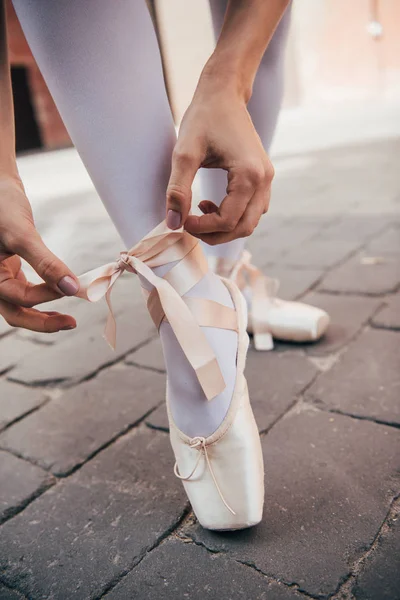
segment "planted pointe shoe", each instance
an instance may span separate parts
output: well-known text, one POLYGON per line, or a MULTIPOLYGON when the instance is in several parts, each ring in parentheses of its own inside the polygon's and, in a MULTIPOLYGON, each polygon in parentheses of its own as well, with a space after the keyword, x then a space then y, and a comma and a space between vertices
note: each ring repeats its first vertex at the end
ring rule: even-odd
MULTIPOLYGON (((174 422, 167 399, 167 406, 170 429, 170 439, 176 458, 175 473, 182 481, 197 518, 203 527, 213 530, 236 530, 253 526, 261 521, 264 501, 264 472, 262 452, 258 430, 250 404, 246 380, 243 373, 248 345, 248 336, 246 332, 246 315, 247 309, 243 297, 235 284, 227 280, 223 280, 231 294, 236 311, 238 339, 237 374, 233 398, 224 420, 214 433, 207 437, 196 437, 190 438, 180 431, 174 422)), ((210 326, 221 327, 221 317, 215 314, 215 319, 207 321, 210 326)))
POLYGON ((213 267, 216 273, 228 277, 236 283, 245 296, 249 303, 248 332, 253 335, 254 345, 257 350, 271 350, 273 346, 273 338, 284 341, 297 342, 310 342, 319 340, 325 332, 330 322, 329 315, 322 309, 300 302, 283 300, 276 297, 279 286, 279 282, 264 275, 258 268, 251 264, 251 255, 248 251, 244 251, 241 257, 236 263, 223 259, 216 259, 213 267))
POLYGON ((257 524, 262 518, 264 491, 264 476, 262 452, 258 431, 250 405, 246 382, 243 374, 248 344, 246 329, 246 303, 234 281, 223 280, 232 298, 234 309, 211 300, 184 295, 200 281, 209 269, 198 240, 182 230, 172 231, 163 222, 130 250, 121 254, 118 260, 81 276, 79 296, 94 302, 105 296, 110 310, 104 335, 111 345, 115 346, 116 328, 110 297, 113 285, 124 271, 140 274, 153 287, 151 291, 143 290, 150 315, 158 329, 164 320, 169 323, 187 359, 192 367, 207 400, 212 402, 226 387, 214 352, 201 328, 205 326, 234 330, 238 335, 236 382, 232 399, 225 417, 220 426, 208 437, 195 436, 189 437, 179 430, 172 416, 168 399, 167 406, 170 425, 170 438, 176 460, 174 472, 181 479, 198 520, 206 528, 218 530, 242 529, 257 524), (162 278, 155 274, 152 269, 170 263, 176 263, 162 278))

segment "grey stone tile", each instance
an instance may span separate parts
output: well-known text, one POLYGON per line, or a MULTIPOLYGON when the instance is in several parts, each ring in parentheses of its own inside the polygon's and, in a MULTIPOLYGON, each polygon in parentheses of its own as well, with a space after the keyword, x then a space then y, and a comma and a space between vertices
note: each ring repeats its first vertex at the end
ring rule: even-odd
POLYGON ((260 431, 265 430, 292 405, 294 401, 311 382, 317 372, 316 367, 304 356, 299 353, 291 352, 280 353, 276 352, 259 352, 251 349, 248 354, 245 374, 248 382, 250 398, 256 420, 260 431))
POLYGON ((32 460, 57 475, 64 475, 82 463, 105 444, 138 421, 150 410, 164 400, 165 392, 165 379, 163 375, 132 367, 109 369, 95 378, 69 390, 60 397, 49 402, 39 410, 5 430, 0 436, 0 446, 32 460))
POLYGON ((400 600, 400 567, 399 563, 400 555, 400 519, 396 518, 391 524, 390 530, 382 536, 377 547, 367 558, 357 582, 352 591, 356 600, 400 600))
POLYGON ((313 239, 293 248, 281 258, 279 259, 279 263, 293 266, 313 268, 324 268, 331 267, 344 259, 358 248, 360 244, 358 241, 340 241, 328 239, 318 240, 313 239))
POLYGON ((159 407, 147 417, 145 421, 147 425, 153 428, 168 432, 169 430, 169 425, 166 407, 165 403, 164 403, 159 407))
POLYGON ((323 270, 319 269, 301 269, 280 265, 273 265, 264 268, 263 271, 267 276, 278 279, 280 283, 278 293, 278 297, 288 300, 293 300, 298 298, 305 294, 323 275, 323 270))
POLYGON ((312 410, 304 410, 281 420, 262 440, 266 472, 265 483, 266 496, 263 521, 257 527, 232 534, 220 534, 204 530, 197 524, 187 527, 186 534, 214 551, 226 552, 230 557, 251 563, 264 573, 287 583, 297 583, 303 591, 316 595, 331 594, 349 572, 351 563, 362 555, 372 543, 386 515, 391 500, 400 490, 399 471, 400 434, 397 429, 369 422, 312 410))
POLYGON ((28 340, 20 340, 15 334, 11 334, 0 339, 0 373, 3 373, 15 366, 20 361, 24 359, 24 357, 33 356, 38 350, 37 346, 28 340))
POLYGON ((211 554, 204 548, 173 539, 169 539, 154 550, 109 593, 104 597, 108 600, 126 600, 130 598, 139 598, 143 600, 179 600, 186 598, 193 600, 201 600, 219 598, 233 600, 300 600, 304 597, 294 590, 274 582, 270 583, 260 574, 248 567, 219 554, 211 554))
POLYGON ((24 596, 23 596, 16 591, 6 587, 0 583, 0 600, 22 600, 26 597, 24 596))
POLYGON ((38 467, 27 462, 7 452, 0 450, 0 522, 14 514, 17 510, 22 508, 26 503, 48 487, 53 480, 52 476, 38 467))
POLYGON ((28 384, 34 384, 50 382, 61 382, 65 384, 72 384, 89 376, 102 367, 116 361, 154 334, 154 326, 149 317, 145 306, 141 303, 132 306, 131 310, 127 310, 117 317, 117 343, 116 352, 112 351, 106 342, 102 339, 103 323, 98 323, 88 328, 79 329, 69 332, 64 341, 49 347, 35 345, 36 352, 19 361, 17 367, 10 372, 9 379, 28 384))
POLYGON ((126 357, 125 362, 128 364, 138 365, 153 369, 161 372, 165 372, 165 365, 160 338, 157 338, 144 345, 140 348, 126 357))
POLYGON ((349 347, 332 369, 322 374, 307 392, 306 398, 320 405, 354 415, 371 418, 386 422, 400 424, 400 406, 399 401, 400 379, 400 335, 395 332, 371 329, 363 332, 349 347))
POLYGON ((390 298, 385 301, 385 305, 373 318, 371 322, 374 327, 386 329, 393 329, 400 330, 400 294, 398 294, 390 298))
POLYGON ((286 253, 291 249, 299 246, 308 240, 318 232, 318 225, 309 224, 285 223, 279 228, 266 233, 265 236, 250 237, 248 241, 248 247, 250 251, 254 256, 258 265, 264 266, 271 263, 277 262, 281 262, 281 256, 286 253))
POLYGON ((135 562, 177 523, 183 513, 186 501, 182 485, 173 475, 173 455, 167 436, 144 427, 140 430, 134 430, 109 447, 72 476, 58 483, 20 513, 2 526, 0 540, 0 567, 3 581, 32 598, 63 600, 67 598, 82 600, 99 596, 110 582, 131 568, 135 562))
POLYGON ((0 382, 0 431, 10 423, 39 406, 46 400, 46 395, 44 391, 36 388, 30 388, 6 381, 3 378, 0 382))
POLYGON ((322 308, 330 315, 331 321, 325 334, 320 340, 314 343, 304 344, 300 344, 276 343, 277 350, 293 349, 295 347, 303 348, 308 355, 326 355, 337 351, 348 343, 367 322, 381 304, 381 300, 372 298, 361 298, 317 293, 313 292, 302 298, 301 301, 322 308))
POLYGON ((388 217, 377 218, 376 215, 350 214, 345 215, 336 222, 325 228, 319 233, 316 239, 335 240, 341 243, 344 241, 364 243, 377 234, 388 225, 390 221, 388 217))
POLYGON ((319 287, 320 290, 324 291, 348 294, 358 294, 377 295, 390 293, 396 290, 400 284, 400 261, 393 256, 383 256, 381 261, 369 263, 371 256, 364 253, 359 253, 343 264, 328 273, 319 287))
POLYGON ((400 227, 392 227, 383 232, 383 233, 372 240, 366 247, 366 253, 373 256, 382 256, 391 255, 400 257, 400 227))

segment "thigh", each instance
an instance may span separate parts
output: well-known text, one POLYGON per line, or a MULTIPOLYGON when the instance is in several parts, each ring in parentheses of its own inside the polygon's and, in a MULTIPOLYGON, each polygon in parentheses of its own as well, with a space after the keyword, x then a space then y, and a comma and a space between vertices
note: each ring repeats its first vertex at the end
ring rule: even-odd
POLYGON ((13 0, 16 11, 31 48, 73 141, 84 162, 100 196, 126 244, 132 244, 164 218, 165 206, 165 191, 169 177, 171 154, 175 139, 175 132, 165 89, 157 40, 145 0, 119 0, 115 3, 108 0, 13 0))

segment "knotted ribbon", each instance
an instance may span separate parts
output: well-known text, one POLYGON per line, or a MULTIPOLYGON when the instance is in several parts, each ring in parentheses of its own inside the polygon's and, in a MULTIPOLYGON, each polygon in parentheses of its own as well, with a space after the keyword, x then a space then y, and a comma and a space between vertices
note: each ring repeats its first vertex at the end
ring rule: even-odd
POLYGON ((266 276, 256 267, 251 262, 251 254, 246 249, 235 265, 231 273, 231 277, 242 291, 248 285, 250 288, 252 296, 252 302, 251 316, 254 340, 254 344, 257 350, 271 350, 273 347, 273 340, 267 317, 268 311, 273 305, 279 301, 276 297, 279 287, 279 281, 266 276))
POLYGON ((164 312, 184 353, 194 370, 206 397, 210 400, 222 392, 226 387, 215 355, 206 337, 183 299, 166 278, 159 277, 151 269, 184 258, 186 254, 198 244, 197 240, 181 229, 174 231, 169 229, 164 221, 128 251, 122 252, 117 260, 88 272, 79 277, 80 289, 77 295, 91 302, 95 302, 105 297, 109 310, 104 335, 111 347, 115 349, 116 339, 116 323, 111 302, 111 295, 113 287, 123 272, 127 271, 141 275, 150 284, 155 288, 164 312))

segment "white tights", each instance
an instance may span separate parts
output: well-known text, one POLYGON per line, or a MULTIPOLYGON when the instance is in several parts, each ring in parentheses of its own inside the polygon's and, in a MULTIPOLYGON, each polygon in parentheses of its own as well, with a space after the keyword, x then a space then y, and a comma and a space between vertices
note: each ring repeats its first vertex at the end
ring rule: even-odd
MULTIPOLYGON (((266 151, 268 152, 273 138, 282 101, 284 84, 284 53, 290 22, 290 15, 291 7, 289 6, 281 20, 263 57, 254 83, 252 96, 248 106, 249 113, 266 151)), ((226 194, 227 179, 226 172, 218 169, 201 169, 198 176, 200 187, 201 198, 213 201, 218 206, 226 194)), ((204 244, 203 248, 208 255, 228 259, 234 261, 238 259, 242 252, 246 242, 245 237, 234 241, 216 246, 209 246, 204 244)), ((222 27, 227 0, 209 0, 215 35, 217 39, 222 27)))
MULTIPOLYGON (((14 0, 14 5, 29 44, 51 92, 70 135, 109 214, 128 249, 165 218, 165 194, 170 173, 171 155, 175 140, 175 131, 165 89, 157 40, 145 0, 65 0, 14 0)), ((204 327, 205 333, 218 359, 226 385, 224 392, 210 401, 206 400, 195 375, 168 324, 163 322, 160 333, 166 362, 171 410, 178 426, 189 436, 208 436, 218 427, 225 415, 231 401, 236 373, 237 334, 232 331, 204 327)), ((217 276, 210 272, 187 294, 210 299, 232 307, 231 296, 217 276)), ((157 268, 165 273, 172 265, 157 268)))

